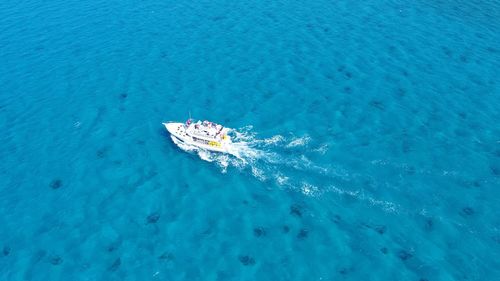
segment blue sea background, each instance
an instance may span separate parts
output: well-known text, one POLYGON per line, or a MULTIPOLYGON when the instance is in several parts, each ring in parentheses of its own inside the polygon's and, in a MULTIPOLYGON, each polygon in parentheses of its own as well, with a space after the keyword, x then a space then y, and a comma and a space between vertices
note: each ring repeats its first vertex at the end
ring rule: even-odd
POLYGON ((0 2, 0 280, 500 280, 500 1, 435 1, 324 1, 130 0, 118 1, 5 0, 0 2), (235 129, 237 141, 246 143, 241 158, 198 151, 184 151, 172 142, 161 122, 186 120, 189 111, 194 118, 211 120, 235 129))

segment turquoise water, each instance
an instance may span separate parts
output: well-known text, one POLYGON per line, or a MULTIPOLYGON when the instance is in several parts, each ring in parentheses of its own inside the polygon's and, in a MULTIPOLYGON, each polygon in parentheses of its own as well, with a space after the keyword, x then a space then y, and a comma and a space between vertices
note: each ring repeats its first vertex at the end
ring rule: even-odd
POLYGON ((0 128, 0 280, 500 280, 500 59, 500 1, 239 1, 95 1, 16 1, 0 1, 0 128), (172 142, 160 122, 185 120, 190 110, 192 117, 215 121, 235 129, 241 146, 241 159, 199 151, 185 151, 172 142))

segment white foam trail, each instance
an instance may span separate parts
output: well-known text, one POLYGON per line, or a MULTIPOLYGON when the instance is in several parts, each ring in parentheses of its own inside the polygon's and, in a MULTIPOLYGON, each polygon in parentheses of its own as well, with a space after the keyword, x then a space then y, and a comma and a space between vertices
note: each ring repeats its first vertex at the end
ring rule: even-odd
POLYGON ((267 138, 261 140, 253 138, 248 138, 248 136, 246 136, 248 142, 252 145, 274 146, 276 146, 286 141, 286 140, 283 136, 279 135, 277 135, 267 138))
POLYGON ((387 201, 374 199, 370 197, 366 199, 373 205, 382 207, 385 211, 393 213, 398 213, 398 207, 395 203, 387 201))
POLYGON ((288 184, 289 177, 286 176, 280 173, 279 173, 275 175, 276 182, 280 185, 282 186, 288 184))
POLYGON ((335 186, 331 186, 329 189, 334 192, 340 195, 344 195, 345 194, 354 197, 358 197, 359 193, 360 193, 359 191, 355 191, 345 190, 335 186))
POLYGON ((248 143, 244 142, 239 142, 237 143, 233 143, 229 148, 229 152, 241 160, 245 162, 251 162, 264 156, 264 152, 257 149, 251 147, 248 143))
POLYGON ((296 170, 313 172, 325 175, 329 173, 336 175, 339 172, 333 172, 323 167, 318 166, 311 162, 304 154, 299 157, 289 156, 280 154, 261 149, 259 147, 277 146, 281 143, 288 142, 288 144, 282 146, 283 148, 296 147, 304 145, 309 142, 311 138, 307 136, 292 139, 291 141, 287 141, 282 135, 277 135, 261 140, 256 138, 256 133, 252 132, 252 126, 247 126, 237 130, 230 129, 230 132, 235 135, 233 138, 233 143, 229 148, 229 152, 233 157, 223 154, 206 151, 195 146, 187 144, 172 136, 172 139, 177 146, 183 150, 189 152, 197 152, 200 159, 210 162, 216 162, 225 171, 229 166, 233 166, 239 169, 249 166, 254 176, 260 180, 262 180, 273 177, 268 168, 279 168, 278 166, 283 165, 296 170))
POLYGON ((203 160, 210 162, 213 162, 215 160, 213 156, 208 151, 204 150, 199 150, 198 153, 199 157, 203 160))
MULTIPOLYGON (((242 141, 234 143, 229 147, 229 154, 225 154, 221 153, 208 151, 192 145, 183 142, 172 136, 173 142, 181 149, 190 153, 196 153, 199 157, 201 159, 208 162, 215 162, 222 170, 222 172, 226 172, 228 167, 232 166, 241 170, 247 166, 250 166, 253 175, 260 180, 264 180, 267 178, 264 171, 252 164, 260 158, 266 157, 266 153, 258 149, 251 147, 248 142, 242 141)), ((239 134, 239 139, 247 139, 251 140, 252 137, 248 134, 244 133, 236 133, 239 134)))
POLYGON ((264 175, 264 171, 253 166, 251 167, 252 173, 256 178, 257 178, 262 181, 264 181, 268 178, 264 175))
POLYGON ((255 138, 256 133, 255 133, 251 131, 253 127, 254 126, 248 125, 250 126, 246 126, 239 129, 238 130, 230 129, 230 132, 235 134, 233 141, 237 143, 238 142, 246 142, 254 140, 255 138))
POLYGON ((284 137, 280 135, 276 135, 270 138, 264 139, 263 142, 267 145, 272 145, 280 143, 284 141, 284 137))
POLYGON ((305 136, 293 139, 291 142, 286 145, 287 148, 291 148, 304 146, 309 143, 311 139, 309 136, 305 135, 305 136))
POLYGON ((318 187, 313 185, 306 182, 304 182, 303 184, 302 182, 301 188, 300 188, 303 194, 310 196, 315 196, 320 195, 319 189, 318 187))
MULTIPOLYGON (((238 130, 233 130, 233 143, 229 150, 230 154, 225 154, 207 151, 180 141, 176 137, 171 137, 175 144, 184 151, 197 154, 202 160, 215 163, 221 168, 221 172, 226 173, 228 168, 232 167, 242 170, 247 169, 257 179, 261 181, 274 180, 277 185, 297 191, 307 196, 320 196, 329 192, 350 196, 373 206, 381 208, 386 212, 397 213, 401 211, 400 206, 392 202, 377 199, 365 194, 365 190, 352 190, 344 189, 334 185, 324 186, 317 186, 306 180, 309 177, 325 177, 329 179, 339 179, 352 181, 358 176, 338 167, 324 167, 316 164, 304 155, 296 156, 287 152, 287 149, 304 146, 312 140, 309 136, 305 136, 288 140, 281 135, 277 135, 264 139, 257 139, 256 134, 251 131, 252 127, 248 126, 238 130), (284 153, 268 151, 272 147, 285 149, 284 153), (293 177, 286 173, 288 169, 293 174, 300 170, 299 175, 293 177)), ((324 154, 328 148, 328 144, 323 144, 319 148, 310 150, 324 154)))
POLYGON ((320 153, 322 155, 323 155, 327 152, 328 148, 328 144, 324 144, 319 147, 313 150, 314 151, 320 153))
POLYGON ((348 190, 340 188, 336 186, 329 186, 328 190, 332 191, 340 195, 347 195, 362 201, 367 201, 370 205, 380 207, 385 211, 391 213, 400 213, 400 206, 392 202, 378 199, 365 195, 365 192, 361 190, 348 190))

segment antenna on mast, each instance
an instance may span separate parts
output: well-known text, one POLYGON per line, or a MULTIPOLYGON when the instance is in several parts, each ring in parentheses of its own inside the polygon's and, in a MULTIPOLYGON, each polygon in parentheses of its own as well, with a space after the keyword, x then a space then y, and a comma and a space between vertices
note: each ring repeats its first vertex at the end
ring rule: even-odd
POLYGON ((191 123, 192 122, 191 119, 191 114, 189 110, 189 119, 186 121, 184 126, 187 128, 191 123))

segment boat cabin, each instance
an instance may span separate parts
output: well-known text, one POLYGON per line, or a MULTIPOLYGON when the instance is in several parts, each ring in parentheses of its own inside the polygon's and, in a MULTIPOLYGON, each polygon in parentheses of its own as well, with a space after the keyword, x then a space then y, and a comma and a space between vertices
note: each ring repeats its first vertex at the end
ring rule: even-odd
POLYGON ((212 122, 206 121, 197 121, 196 123, 192 123, 190 119, 186 123, 187 129, 186 127, 186 132, 191 135, 195 139, 202 139, 208 141, 219 140, 224 137, 222 134, 223 126, 212 122))

